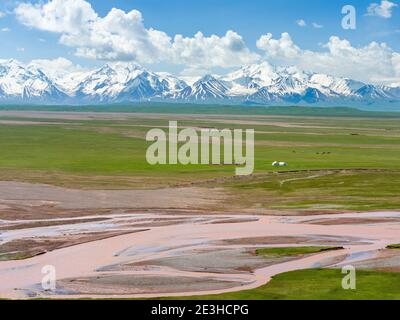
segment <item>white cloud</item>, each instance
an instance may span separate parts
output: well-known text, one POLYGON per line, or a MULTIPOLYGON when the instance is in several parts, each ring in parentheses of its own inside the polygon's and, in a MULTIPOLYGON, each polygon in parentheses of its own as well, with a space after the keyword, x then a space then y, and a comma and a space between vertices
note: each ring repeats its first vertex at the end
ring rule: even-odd
POLYGON ((48 75, 52 78, 56 78, 64 76, 72 73, 86 71, 80 66, 75 64, 69 60, 61 57, 54 59, 40 59, 32 60, 30 64, 44 71, 48 75))
POLYGON ((171 49, 172 55, 172 61, 177 64, 184 64, 188 65, 192 68, 215 67, 228 67, 241 66, 245 64, 249 64, 259 59, 259 55, 250 51, 246 46, 241 36, 232 31, 228 31, 225 35, 221 37, 214 35, 207 37, 200 32, 199 32, 192 38, 183 37, 182 35, 176 35, 173 41, 171 49))
POLYGON ((164 62, 178 64, 189 64, 193 67, 209 68, 214 67, 231 67, 254 62, 258 60, 259 56, 248 49, 241 36, 230 30, 223 36, 212 35, 207 37, 199 31, 194 37, 184 37, 180 35, 170 36, 162 31, 145 27, 142 15, 139 11, 135 10, 128 12, 113 8, 105 17, 100 17, 86 0, 50 0, 44 4, 42 3, 36 4, 24 3, 17 6, 15 12, 17 19, 25 25, 37 29, 60 34, 60 43, 76 49, 75 55, 93 59, 115 61, 135 61, 141 63, 153 63, 164 62))
POLYGON ((296 24, 301 27, 303 27, 307 26, 307 23, 304 21, 306 20, 300 19, 296 21, 296 24))
POLYGON ((317 29, 323 28, 323 25, 321 25, 315 22, 314 23, 313 21, 312 26, 317 29))
POLYGON ((15 49, 19 52, 25 52, 25 48, 21 47, 17 47, 19 48, 15 49))
POLYGON ((271 34, 263 35, 257 42, 257 47, 265 52, 267 59, 276 64, 294 65, 304 70, 325 73, 333 75, 347 77, 363 81, 377 83, 390 83, 400 79, 400 53, 396 52, 384 43, 372 42, 366 46, 357 48, 351 45, 349 41, 340 39, 339 37, 333 36, 329 39, 329 42, 323 45, 324 51, 313 51, 303 49, 296 45, 288 33, 283 33, 279 39, 274 39, 271 34))
POLYGON ((386 0, 382 0, 380 4, 376 3, 372 3, 367 9, 367 11, 366 15, 369 16, 376 16, 384 18, 391 18, 392 16, 392 12, 393 8, 398 6, 397 4, 386 0))
POLYGON ((6 14, 2 11, 0 11, 0 18, 6 17, 5 16, 6 14))
POLYGON ((7 32, 11 31, 11 29, 7 27, 3 28, 0 30, 2 32, 7 32))
POLYGON ((62 33, 69 33, 74 34, 79 33, 84 30, 89 23, 97 19, 97 15, 89 3, 83 0, 53 0, 55 1, 50 1, 45 4, 41 2, 37 4, 26 3, 22 3, 17 6, 15 10, 16 15, 19 21, 28 26, 41 30, 62 33))
POLYGON ((280 57, 284 59, 292 60, 298 58, 302 50, 298 46, 294 44, 289 34, 283 32, 280 39, 273 39, 272 33, 267 33, 269 34, 263 35, 259 38, 256 44, 258 49, 265 51, 269 58, 276 58, 280 57))

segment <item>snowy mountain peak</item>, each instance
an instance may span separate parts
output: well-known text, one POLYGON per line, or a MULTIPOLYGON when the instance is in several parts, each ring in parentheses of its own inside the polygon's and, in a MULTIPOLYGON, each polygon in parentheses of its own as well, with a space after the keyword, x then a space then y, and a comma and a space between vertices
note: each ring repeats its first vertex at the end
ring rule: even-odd
POLYGON ((111 63, 106 65, 109 70, 121 75, 127 76, 131 76, 131 77, 147 71, 146 69, 139 65, 135 63, 121 62, 117 62, 115 63, 111 63))
POLYGON ((291 93, 295 92, 299 93, 302 91, 304 91, 306 86, 304 82, 303 82, 297 78, 290 75, 284 75, 282 76, 277 77, 279 78, 274 79, 272 84, 270 87, 271 92, 275 92, 280 94, 291 93))
POLYGON ((208 74, 206 75, 205 75, 196 82, 197 83, 208 82, 217 81, 217 79, 213 76, 209 74, 208 74))
POLYGON ((199 100, 200 101, 205 101, 209 100, 212 101, 224 99, 229 98, 226 94, 229 89, 225 86, 223 82, 217 79, 211 75, 206 75, 191 85, 182 90, 178 95, 178 99, 188 100, 193 101, 199 100))
POLYGON ((56 83, 47 77, 43 71, 32 65, 26 66, 14 59, 8 60, 0 63, 0 101, 8 101, 15 102, 29 100, 36 102, 47 100, 50 101, 54 101, 66 98, 66 94, 58 87, 56 83))
POLYGON ((95 70, 82 72, 65 73, 60 76, 51 77, 34 63, 26 65, 14 59, 0 61, 0 103, 38 103, 79 104, 148 101, 189 102, 200 103, 230 103, 234 104, 251 103, 270 105, 304 104, 309 105, 347 105, 351 106, 376 105, 400 106, 400 87, 371 85, 356 80, 300 70, 296 67, 275 67, 266 62, 246 66, 222 76, 206 75, 189 85, 178 77, 164 72, 152 72, 137 64, 125 62, 109 63, 95 70))
POLYGON ((236 71, 229 74, 222 79, 233 82, 249 87, 260 87, 268 85, 272 83, 272 79, 276 77, 275 68, 266 62, 262 62, 264 63, 250 65, 243 67, 236 71))
POLYGON ((168 74, 159 74, 148 71, 144 68, 134 63, 123 63, 119 62, 105 65, 101 68, 90 73, 77 85, 74 96, 79 99, 101 102, 130 101, 145 101, 154 98, 160 98, 183 89, 187 86, 184 82, 168 74))

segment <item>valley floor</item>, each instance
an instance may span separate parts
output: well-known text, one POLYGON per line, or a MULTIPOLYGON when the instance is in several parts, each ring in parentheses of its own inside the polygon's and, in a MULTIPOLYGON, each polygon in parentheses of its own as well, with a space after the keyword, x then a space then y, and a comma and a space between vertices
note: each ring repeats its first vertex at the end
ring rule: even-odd
POLYGON ((121 114, 22 112, 0 112, 0 298, 154 298, 167 297, 225 299, 399 298, 393 286, 400 270, 400 251, 385 247, 400 243, 400 162, 400 130, 396 119, 380 118, 188 115, 154 114, 121 114), (234 166, 148 166, 144 156, 147 145, 144 136, 151 127, 165 128, 171 118, 177 120, 182 127, 251 128, 256 129, 256 172, 250 177, 234 177, 234 166), (342 289, 340 267, 350 264, 356 266, 360 279, 359 291, 351 294, 342 289), (44 291, 40 285, 43 277, 42 268, 48 265, 54 266, 57 274, 56 291, 44 291), (273 168, 270 163, 278 160, 290 163, 284 170, 273 168))

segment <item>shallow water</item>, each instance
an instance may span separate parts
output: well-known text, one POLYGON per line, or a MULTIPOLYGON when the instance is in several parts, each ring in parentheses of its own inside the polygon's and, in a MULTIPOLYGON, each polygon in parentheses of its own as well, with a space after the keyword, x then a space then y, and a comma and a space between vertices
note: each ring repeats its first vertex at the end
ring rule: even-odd
MULTIPOLYGON (((238 287, 222 290, 173 293, 128 295, 134 297, 146 297, 219 293, 254 288, 267 283, 272 276, 283 272, 314 267, 331 259, 345 255, 345 263, 350 263, 371 257, 374 251, 384 248, 387 244, 400 243, 400 224, 388 223, 365 225, 319 225, 305 224, 304 221, 320 218, 333 219, 340 217, 400 217, 400 213, 392 212, 379 212, 341 215, 323 215, 302 217, 252 216, 232 216, 236 223, 209 224, 221 219, 225 222, 229 215, 217 216, 203 216, 145 215, 115 215, 103 216, 111 219, 104 222, 91 222, 2 232, 1 237, 9 240, 37 236, 59 235, 70 233, 117 230, 135 230, 134 224, 164 218, 186 218, 184 223, 150 228, 148 231, 123 235, 61 249, 21 261, 0 262, 0 298, 26 298, 33 293, 49 297, 49 292, 43 292, 38 285, 44 276, 41 271, 46 264, 56 267, 57 279, 78 278, 115 274, 134 275, 210 277, 217 279, 237 281, 238 287), (148 270, 128 271, 105 271, 107 266, 138 262, 174 256, 180 251, 194 249, 212 249, 218 247, 214 242, 220 240, 271 236, 305 236, 315 239, 315 245, 321 244, 321 236, 343 242, 344 250, 324 252, 303 258, 259 269, 252 273, 240 275, 236 274, 216 274, 201 272, 187 272, 171 268, 161 267, 148 270), (250 219, 253 221, 237 222, 237 218, 250 219), (356 244, 351 244, 354 238, 361 240, 356 244)), ((56 297, 66 297, 63 293, 56 297)), ((241 247, 225 245, 222 247, 241 247)), ((79 297, 77 294, 68 297, 79 297)), ((307 246, 314 243, 307 242, 307 246)))

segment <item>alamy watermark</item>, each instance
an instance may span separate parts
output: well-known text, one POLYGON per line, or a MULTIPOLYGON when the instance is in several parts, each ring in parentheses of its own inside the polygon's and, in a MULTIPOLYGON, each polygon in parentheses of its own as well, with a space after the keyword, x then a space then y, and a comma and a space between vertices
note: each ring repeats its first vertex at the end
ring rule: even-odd
POLYGON ((152 165, 160 164, 165 166, 166 164, 173 165, 179 164, 186 165, 190 164, 213 165, 234 165, 239 166, 235 169, 236 175, 251 175, 254 171, 254 129, 233 129, 235 130, 225 129, 221 130, 215 129, 203 129, 186 128, 178 131, 178 121, 169 121, 168 133, 159 128, 151 129, 146 136, 146 141, 155 142, 148 147, 146 155, 147 162, 152 165))
POLYGON ((348 30, 355 30, 357 22, 356 9, 353 5, 346 5, 342 7, 342 14, 345 16, 342 18, 342 22, 341 24, 343 29, 348 30))
POLYGON ((345 290, 356 290, 356 270, 354 266, 350 265, 347 265, 342 268, 342 274, 344 274, 345 275, 342 280, 342 288, 345 290))
POLYGON ((52 265, 46 265, 41 269, 41 273, 44 275, 41 282, 42 289, 45 291, 55 291, 56 289, 56 268, 52 265))

